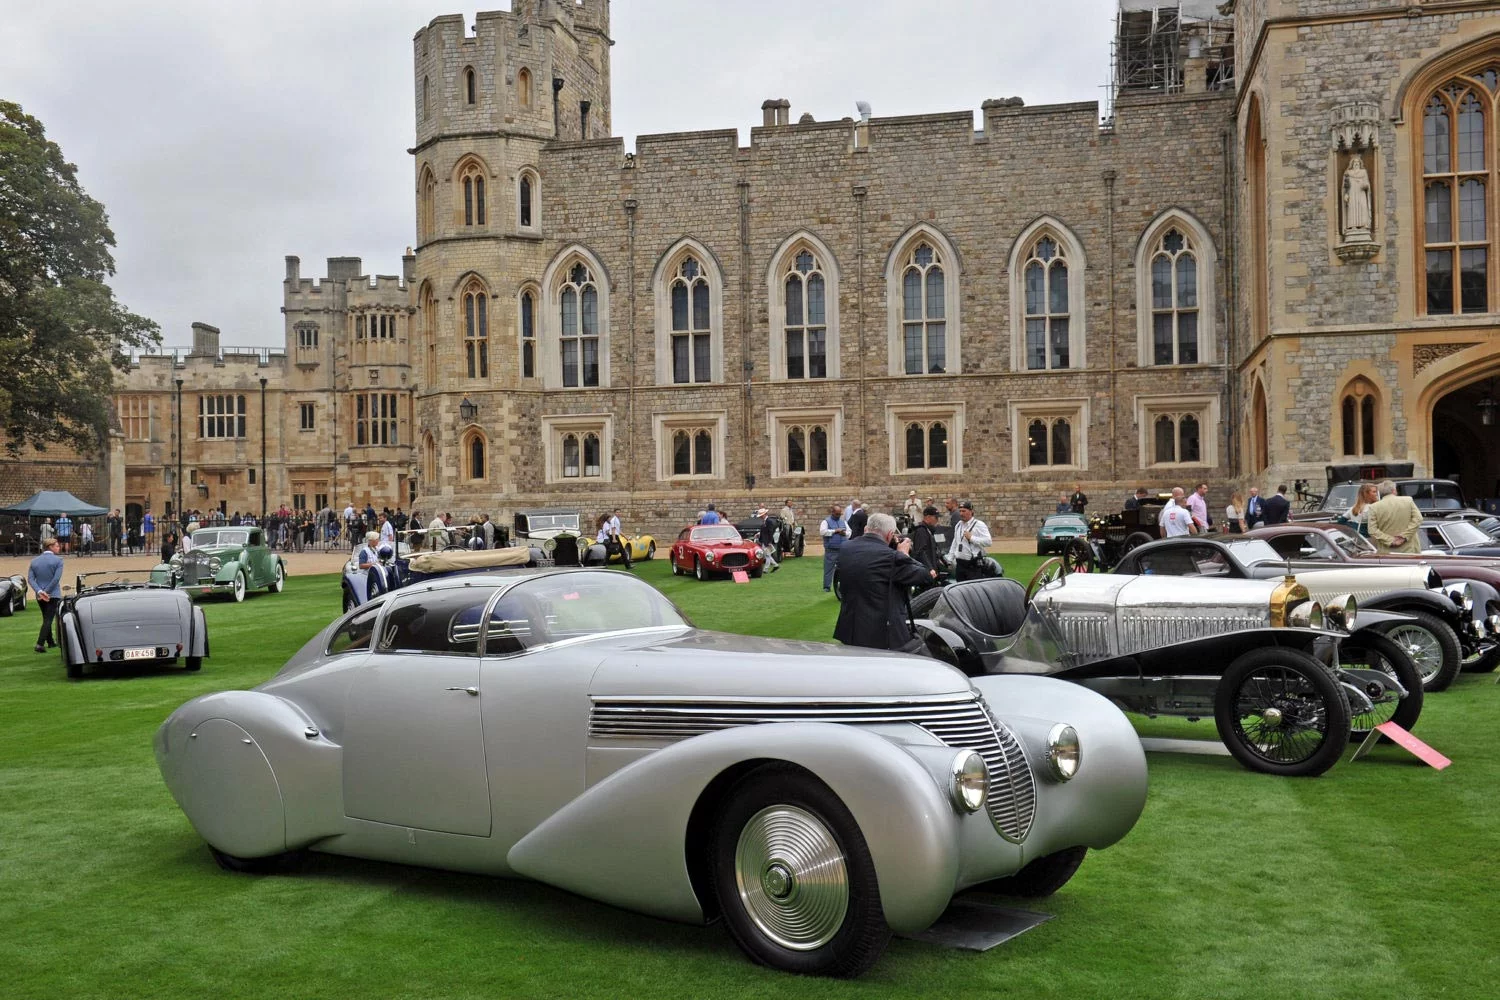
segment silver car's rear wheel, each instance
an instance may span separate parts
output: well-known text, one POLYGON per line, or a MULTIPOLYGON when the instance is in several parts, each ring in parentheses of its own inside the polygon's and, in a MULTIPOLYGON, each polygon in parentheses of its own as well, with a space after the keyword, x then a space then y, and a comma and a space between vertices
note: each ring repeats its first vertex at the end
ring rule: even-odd
POLYGON ((738 945, 755 961, 778 969, 810 975, 857 976, 875 963, 889 941, 890 931, 884 919, 873 862, 857 823, 839 798, 812 774, 790 765, 765 765, 739 781, 728 793, 712 837, 711 862, 715 891, 726 925, 738 945))
POLYGON ((1415 620, 1395 623, 1383 629, 1384 634, 1396 642, 1411 659, 1421 677, 1424 691, 1437 692, 1447 689, 1461 668, 1461 651, 1455 634, 1443 620, 1425 612, 1412 610, 1403 612, 1415 620))

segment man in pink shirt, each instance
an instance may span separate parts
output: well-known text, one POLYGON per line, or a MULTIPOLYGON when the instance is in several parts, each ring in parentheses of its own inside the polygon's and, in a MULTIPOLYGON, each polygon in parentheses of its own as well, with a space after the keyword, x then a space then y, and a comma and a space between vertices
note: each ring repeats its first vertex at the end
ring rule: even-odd
POLYGON ((1207 532, 1209 528, 1208 508, 1206 502, 1206 494, 1209 486, 1205 483, 1199 483, 1194 491, 1187 499, 1187 506, 1191 514, 1197 534, 1202 534, 1207 532))

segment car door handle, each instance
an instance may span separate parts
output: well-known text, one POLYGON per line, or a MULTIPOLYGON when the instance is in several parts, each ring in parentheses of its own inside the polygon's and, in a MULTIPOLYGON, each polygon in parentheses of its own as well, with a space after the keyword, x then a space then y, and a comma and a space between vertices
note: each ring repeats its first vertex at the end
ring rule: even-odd
POLYGON ((445 689, 448 691, 462 691, 472 696, 478 696, 479 692, 478 688, 473 686, 467 687, 449 687, 445 689))

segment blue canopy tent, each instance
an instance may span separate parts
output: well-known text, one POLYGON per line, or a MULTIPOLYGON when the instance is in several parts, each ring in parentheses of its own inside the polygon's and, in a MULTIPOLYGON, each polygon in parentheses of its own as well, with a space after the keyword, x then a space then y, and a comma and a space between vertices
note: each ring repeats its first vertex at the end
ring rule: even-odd
POLYGON ((85 503, 66 491, 43 490, 16 504, 0 509, 0 514, 8 514, 32 517, 54 517, 66 514, 70 517, 93 517, 108 514, 108 509, 85 503))

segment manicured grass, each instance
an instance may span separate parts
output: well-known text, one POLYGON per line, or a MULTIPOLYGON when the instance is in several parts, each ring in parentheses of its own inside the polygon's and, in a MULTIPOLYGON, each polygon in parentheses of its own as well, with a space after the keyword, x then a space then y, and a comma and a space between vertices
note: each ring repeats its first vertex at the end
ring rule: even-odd
MULTIPOLYGON (((797 979, 749 965, 721 929, 676 926, 609 908, 541 886, 318 856, 301 875, 260 878, 221 873, 164 789, 152 758, 151 736, 168 711, 199 693, 260 683, 340 609, 336 576, 293 578, 283 596, 253 595, 245 604, 207 603, 214 652, 200 675, 166 672, 65 681, 58 656, 32 654, 38 613, 0 620, 0 992, 5 998, 142 997, 510 997, 970 996, 1116 998, 1487 996, 1500 976, 1495 830, 1500 829, 1500 767, 1494 747, 1500 692, 1490 675, 1463 675, 1452 691, 1431 697, 1417 731, 1456 762, 1436 773, 1391 747, 1311 781, 1253 775, 1225 757, 1151 756, 1151 798, 1141 822, 1121 845, 1092 855, 1061 894, 1036 906, 1058 918, 982 956, 897 940, 871 974, 853 983, 797 979)), ((829 637, 837 604, 819 588, 821 561, 808 557, 749 585, 672 578, 661 561, 639 568, 704 627, 810 639, 829 637)), ((1211 725, 1143 721, 1151 734, 1211 736, 1211 725)), ((1007 572, 1025 580, 1038 559, 1007 556, 1007 572)))

